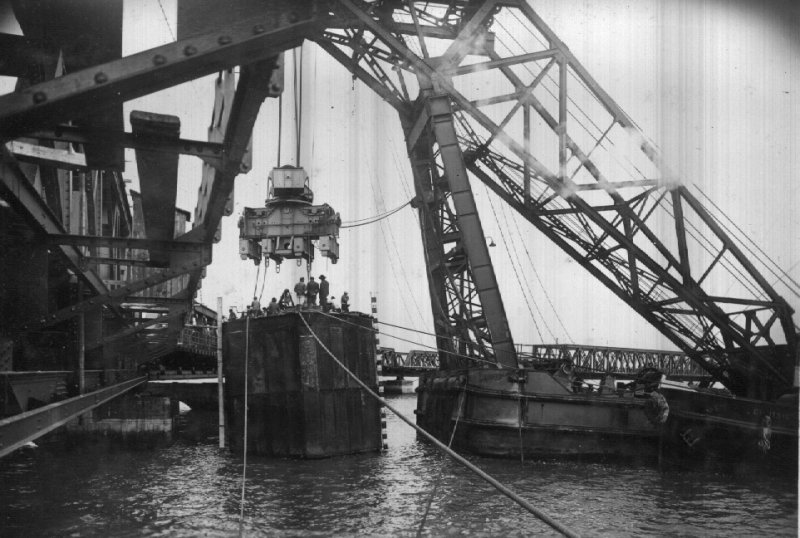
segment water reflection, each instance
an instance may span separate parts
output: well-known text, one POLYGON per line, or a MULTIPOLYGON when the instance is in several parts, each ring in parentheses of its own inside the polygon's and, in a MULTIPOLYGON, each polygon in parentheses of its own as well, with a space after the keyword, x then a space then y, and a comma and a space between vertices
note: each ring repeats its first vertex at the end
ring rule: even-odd
MULTIPOLYGON (((0 460, 1 503, 0 536, 233 536, 238 534, 242 459, 216 447, 214 415, 188 414, 187 435, 169 448, 139 451, 98 445, 57 451, 47 446, 0 460)), ((390 414, 388 422, 390 448, 387 453, 304 461, 248 458, 244 529, 248 535, 325 536, 334 534, 415 535, 434 486, 439 483, 422 533, 432 536, 446 535, 499 536, 555 535, 554 531, 427 444, 419 443, 414 432, 390 414)), ((581 534, 615 536, 744 536, 748 535, 795 536, 797 531, 797 483, 795 477, 732 476, 712 473, 680 471, 662 472, 652 468, 565 462, 543 462, 472 458, 475 463, 536 505, 581 534)), ((413 416, 414 397, 395 397, 393 404, 413 416)))

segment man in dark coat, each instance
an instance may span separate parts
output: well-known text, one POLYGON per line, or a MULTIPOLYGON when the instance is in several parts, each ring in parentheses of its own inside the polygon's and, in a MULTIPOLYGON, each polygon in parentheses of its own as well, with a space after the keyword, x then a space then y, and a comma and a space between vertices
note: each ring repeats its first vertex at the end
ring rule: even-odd
POLYGON ((317 295, 320 289, 319 284, 315 280, 313 276, 311 276, 307 285, 306 288, 307 304, 309 307, 316 306, 317 295))
POLYGON ((330 285, 325 276, 326 275, 320 275, 319 278, 320 279, 319 286, 320 306, 321 305, 323 311, 325 312, 329 311, 328 301, 330 285))

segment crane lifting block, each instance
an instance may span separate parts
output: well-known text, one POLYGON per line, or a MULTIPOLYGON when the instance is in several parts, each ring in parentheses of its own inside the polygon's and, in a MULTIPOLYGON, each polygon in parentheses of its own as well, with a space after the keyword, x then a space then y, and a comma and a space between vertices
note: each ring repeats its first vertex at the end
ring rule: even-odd
MULTIPOLYGON (((269 180, 272 185, 272 190, 271 195, 276 198, 293 197, 298 197, 303 195, 307 191, 309 179, 304 169, 290 166, 283 166, 285 167, 274 168, 269 175, 269 180)), ((271 198, 268 203, 273 200, 271 198)))
POLYGON ((269 176, 270 184, 269 196, 264 208, 245 208, 239 223, 240 231, 240 255, 242 259, 252 259, 258 263, 263 256, 280 263, 285 259, 313 261, 315 240, 322 255, 329 258, 335 263, 338 259, 339 251, 337 238, 341 221, 339 214, 327 204, 312 205, 313 194, 308 185, 308 176, 301 167, 285 166, 273 169, 269 176))

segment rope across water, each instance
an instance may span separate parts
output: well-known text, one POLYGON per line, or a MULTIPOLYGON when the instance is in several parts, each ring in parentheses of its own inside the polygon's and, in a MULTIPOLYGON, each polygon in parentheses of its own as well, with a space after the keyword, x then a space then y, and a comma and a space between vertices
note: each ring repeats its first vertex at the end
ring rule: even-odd
POLYGON ((342 363, 325 345, 318 337, 302 314, 298 312, 297 314, 303 322, 310 334, 339 367, 345 372, 371 396, 391 411, 399 418, 413 428, 437 447, 463 466, 475 474, 539 519, 565 536, 575 537, 579 535, 545 512, 537 508, 491 476, 458 454, 396 409, 389 402, 382 398, 371 389, 342 363))

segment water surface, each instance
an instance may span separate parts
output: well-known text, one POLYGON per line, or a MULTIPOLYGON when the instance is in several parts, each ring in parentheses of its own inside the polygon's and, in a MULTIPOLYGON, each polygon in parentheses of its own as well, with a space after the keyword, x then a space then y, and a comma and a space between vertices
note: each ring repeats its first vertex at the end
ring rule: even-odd
MULTIPOLYGON (((155 449, 111 448, 98 444, 63 450, 47 445, 0 460, 0 536, 233 536, 238 535, 241 491, 242 457, 217 448, 216 427, 203 428, 199 415, 190 414, 181 436, 172 446, 155 449)), ((389 449, 386 453, 307 461, 248 458, 244 511, 246 536, 416 535, 430 502, 422 533, 431 536, 501 536, 558 535, 554 531, 428 444, 417 441, 413 430, 389 413, 389 449)), ((596 463, 517 461, 471 457, 472 461, 538 507, 584 536, 797 536, 797 479, 793 476, 738 475, 596 463)), ((414 396, 394 397, 391 402, 410 417, 415 407, 414 396)))

